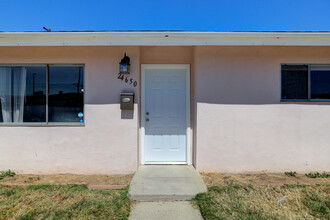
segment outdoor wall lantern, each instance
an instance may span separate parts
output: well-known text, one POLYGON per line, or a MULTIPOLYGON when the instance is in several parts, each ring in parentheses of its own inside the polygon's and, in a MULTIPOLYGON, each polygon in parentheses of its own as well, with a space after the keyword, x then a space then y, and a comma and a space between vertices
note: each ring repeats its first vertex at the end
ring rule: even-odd
POLYGON ((126 52, 125 54, 120 63, 119 62, 120 66, 120 73, 123 74, 129 74, 130 72, 130 59, 127 55, 126 57, 126 52))

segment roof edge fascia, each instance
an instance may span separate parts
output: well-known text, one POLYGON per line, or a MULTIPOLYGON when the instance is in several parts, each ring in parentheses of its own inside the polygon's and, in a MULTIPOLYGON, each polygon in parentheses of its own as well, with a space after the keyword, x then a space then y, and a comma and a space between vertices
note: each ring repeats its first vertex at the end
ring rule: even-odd
POLYGON ((155 32, 148 32, 0 32, 0 46, 115 46, 177 46, 210 45, 268 45, 291 46, 330 46, 330 32, 173 32, 169 31, 155 32))

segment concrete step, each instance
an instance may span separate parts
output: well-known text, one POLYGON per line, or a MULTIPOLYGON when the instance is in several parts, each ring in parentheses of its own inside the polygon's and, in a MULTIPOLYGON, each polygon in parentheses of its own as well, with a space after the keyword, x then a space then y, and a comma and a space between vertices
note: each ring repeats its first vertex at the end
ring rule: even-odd
POLYGON ((191 166, 177 165, 147 165, 145 166, 141 166, 135 174, 131 183, 129 191, 129 196, 131 200, 140 201, 179 201, 190 200, 195 197, 196 194, 207 191, 207 188, 198 172, 191 166))

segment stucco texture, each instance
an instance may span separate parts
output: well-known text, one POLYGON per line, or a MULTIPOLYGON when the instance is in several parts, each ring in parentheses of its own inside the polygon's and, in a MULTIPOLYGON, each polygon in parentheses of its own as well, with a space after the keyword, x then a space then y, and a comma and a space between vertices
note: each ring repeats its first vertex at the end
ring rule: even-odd
POLYGON ((4 64, 21 63, 81 63, 85 64, 85 98, 85 127, 79 127, 66 126, 54 127, 0 127, 0 170, 11 169, 20 173, 84 173, 114 174, 133 173, 138 167, 138 139, 137 134, 138 124, 136 103, 134 112, 121 112, 119 103, 121 91, 134 91, 138 100, 138 88, 117 79, 120 59, 127 53, 131 59, 131 72, 130 77, 138 81, 139 67, 139 48, 134 47, 17 47, 0 47, 0 63, 4 64))
POLYGON ((291 63, 313 64, 317 63, 330 64, 330 47, 266 47, 262 46, 238 47, 227 47, 197 47, 195 51, 197 113, 196 132, 196 166, 199 171, 232 172, 255 172, 259 171, 278 172, 294 170, 298 172, 330 170, 330 151, 330 108, 329 103, 280 103, 280 64, 291 63))
POLYGON ((64 126, 52 127, 17 127, 0 126, 0 170, 11 169, 19 173, 45 173, 122 174, 135 172, 140 162, 141 146, 139 142, 140 108, 140 64, 191 64, 191 110, 192 150, 193 164, 198 171, 214 172, 253 172, 264 171, 273 172, 294 171, 301 172, 330 170, 330 138, 330 103, 296 103, 280 102, 280 63, 330 64, 330 47, 262 46, 197 46, 193 47, 149 46, 142 47, 102 46, 57 46, 53 47, 0 47, 0 64, 61 63, 85 63, 85 126, 81 127, 64 126), (137 88, 117 79, 119 63, 125 52, 131 59, 131 72, 130 77, 139 82, 137 88), (119 94, 124 91, 130 91, 136 93, 134 111, 124 112, 119 109, 119 94))

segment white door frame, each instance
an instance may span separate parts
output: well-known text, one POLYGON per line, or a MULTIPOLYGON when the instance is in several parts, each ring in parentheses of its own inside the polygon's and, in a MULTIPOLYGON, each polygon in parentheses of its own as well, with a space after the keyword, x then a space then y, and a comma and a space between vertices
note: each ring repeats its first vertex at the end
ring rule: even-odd
POLYGON ((145 157, 145 69, 186 69, 186 156, 187 162, 174 162, 176 161, 170 162, 148 162, 148 164, 186 164, 191 165, 191 156, 192 150, 191 141, 191 137, 190 114, 190 65, 188 64, 142 64, 141 67, 141 149, 141 164, 146 164, 145 157))

